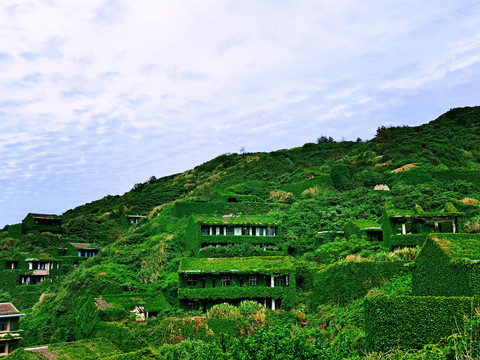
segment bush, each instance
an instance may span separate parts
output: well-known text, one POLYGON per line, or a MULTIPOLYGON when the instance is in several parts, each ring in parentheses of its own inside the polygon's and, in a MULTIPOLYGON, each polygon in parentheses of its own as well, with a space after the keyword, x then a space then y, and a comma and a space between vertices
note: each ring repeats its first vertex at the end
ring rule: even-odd
POLYGON ((344 191, 350 189, 352 186, 351 178, 351 174, 350 170, 348 166, 343 164, 337 164, 332 167, 331 172, 331 178, 333 185, 336 189, 340 191, 344 191))
POLYGON ((365 322, 366 346, 368 350, 386 350, 399 347, 403 349, 420 348, 427 344, 436 343, 463 328, 465 316, 471 317, 474 308, 479 302, 470 297, 427 297, 405 296, 394 297, 388 296, 367 296, 365 303, 365 322))
POLYGON ((360 298, 366 295, 369 289, 380 286, 394 276, 401 275, 405 270, 402 262, 383 262, 363 261, 361 262, 343 262, 332 265, 314 275, 314 286, 311 298, 313 310, 320 304, 345 304, 352 300, 360 298))

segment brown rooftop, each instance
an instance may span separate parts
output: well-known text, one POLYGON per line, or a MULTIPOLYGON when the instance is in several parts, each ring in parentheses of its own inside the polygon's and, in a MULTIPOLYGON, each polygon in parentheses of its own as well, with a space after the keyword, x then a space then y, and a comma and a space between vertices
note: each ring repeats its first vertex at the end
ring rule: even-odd
POLYGON ((86 249, 90 247, 90 244, 88 243, 77 243, 71 242, 70 244, 76 248, 82 249, 86 249))
POLYGON ((0 316, 4 315, 8 315, 19 314, 19 312, 12 303, 0 303, 0 316))
POLYGON ((54 214, 44 214, 34 213, 30 213, 34 218, 49 219, 58 219, 59 217, 58 215, 54 214))

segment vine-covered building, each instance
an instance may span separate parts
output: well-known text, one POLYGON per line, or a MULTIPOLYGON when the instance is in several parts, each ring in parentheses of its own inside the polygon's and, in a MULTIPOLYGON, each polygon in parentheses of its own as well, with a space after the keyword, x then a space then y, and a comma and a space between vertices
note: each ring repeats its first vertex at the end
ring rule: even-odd
POLYGON ((38 232, 63 233, 62 220, 60 216, 53 214, 48 214, 28 213, 22 221, 22 223, 9 226, 8 231, 8 235, 11 237, 17 238, 30 232, 38 232))
POLYGON ((239 244, 247 244, 256 245, 262 248, 266 251, 271 250, 277 250, 282 238, 281 229, 278 222, 271 217, 263 215, 192 215, 187 231, 187 237, 186 250, 195 255, 196 255, 203 249, 210 246, 220 247, 221 246, 239 244))
POLYGON ((345 230, 345 234, 348 238, 354 235, 358 237, 365 237, 369 241, 373 242, 374 241, 380 242, 383 241, 383 234, 381 226, 377 222, 369 220, 363 219, 353 219, 346 223, 345 230))
POLYGON ((18 324, 20 316, 21 318, 25 314, 20 314, 14 305, 10 303, 0 303, 0 356, 8 355, 11 352, 17 348, 18 342, 22 339, 20 331, 18 329, 18 324))
POLYGON ((414 210, 408 210, 396 209, 387 205, 384 210, 382 218, 382 225, 384 244, 389 249, 402 246, 413 246, 422 245, 425 240, 427 235, 431 233, 455 233, 459 232, 459 218, 462 214, 449 201, 442 210, 425 212, 418 204, 414 210))
POLYGON ((88 258, 96 256, 101 249, 89 243, 69 243, 61 247, 53 247, 44 249, 42 252, 30 253, 19 253, 2 258, 0 258, 0 287, 5 288, 11 288, 20 285, 35 285, 48 279, 53 280, 58 274, 65 274, 72 270, 78 263, 87 260, 88 258))
POLYGON ((214 304, 226 302, 236 304, 243 300, 255 300, 274 310, 282 307, 287 308, 293 305, 295 294, 295 269, 289 258, 285 256, 260 256, 256 257, 216 258, 183 258, 180 263, 179 271, 180 283, 178 293, 179 299, 184 308, 195 310, 205 310, 214 304))
POLYGON ((423 296, 476 296, 480 294, 480 234, 431 234, 427 239, 419 254, 415 260, 415 265, 412 277, 412 288, 414 295, 423 296))

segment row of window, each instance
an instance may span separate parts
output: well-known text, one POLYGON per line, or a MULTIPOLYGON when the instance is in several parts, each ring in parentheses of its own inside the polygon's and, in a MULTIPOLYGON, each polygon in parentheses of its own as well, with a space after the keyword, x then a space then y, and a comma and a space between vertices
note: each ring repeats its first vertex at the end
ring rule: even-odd
MULTIPOLYGON (((57 269, 60 265, 58 263, 54 263, 37 261, 32 261, 30 262, 29 263, 29 269, 32 270, 45 270, 52 269, 56 266, 57 269)), ((18 267, 18 261, 6 261, 6 269, 17 269, 18 267)))
POLYGON ((450 233, 456 233, 456 228, 454 220, 442 221, 421 221, 417 220, 417 221, 402 223, 396 223, 396 233, 400 235, 401 234, 415 234, 431 232, 450 233))
POLYGON ((97 255, 99 251, 100 250, 94 249, 81 249, 83 250, 78 250, 78 257, 93 257, 97 255))
MULTIPOLYGON (((281 308, 282 303, 282 299, 268 299, 264 298, 266 299, 257 299, 257 303, 258 302, 266 307, 271 308, 273 308, 273 304, 275 304, 275 309, 277 309, 281 308)), ((200 310, 202 307, 204 312, 206 307, 205 305, 207 304, 197 301, 189 301, 191 302, 187 302, 187 308, 190 310, 200 310)), ((223 301, 217 303, 227 302, 231 303, 238 304, 238 301, 222 300, 223 301)))
MULTIPOLYGON (((288 279, 287 275, 277 276, 273 277, 273 283, 275 287, 280 286, 288 286, 288 279)), ((227 275, 220 277, 220 286, 230 286, 232 282, 232 278, 227 275)), ((187 285, 192 287, 196 287, 198 279, 197 277, 189 276, 187 279, 187 285)), ((257 286, 257 275, 250 275, 248 278, 248 283, 245 283, 251 286, 257 286)), ((239 277, 239 285, 242 286, 244 285, 244 279, 239 277)), ((215 287, 216 279, 212 277, 212 287, 215 287)), ((202 280, 202 287, 205 288, 205 277, 202 280)), ((270 286, 270 283, 267 283, 267 286, 270 286)))
POLYGON ((23 284, 26 285, 32 284, 32 285, 45 281, 46 277, 47 276, 41 275, 38 276, 34 275, 20 275, 19 279, 19 283, 23 285, 23 284))
POLYGON ((276 236, 277 230, 275 227, 255 226, 228 226, 206 225, 201 225, 201 233, 204 235, 232 235, 255 236, 276 236))

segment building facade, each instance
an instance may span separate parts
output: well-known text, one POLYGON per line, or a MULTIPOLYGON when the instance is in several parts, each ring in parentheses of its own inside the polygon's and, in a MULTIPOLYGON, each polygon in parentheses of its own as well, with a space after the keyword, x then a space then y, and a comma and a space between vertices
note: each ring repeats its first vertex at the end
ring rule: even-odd
POLYGON ((21 332, 18 328, 18 324, 20 317, 24 316, 24 314, 20 314, 13 304, 9 303, 0 303, 0 356, 8 355, 10 353, 18 347, 18 342, 22 339, 21 332))

